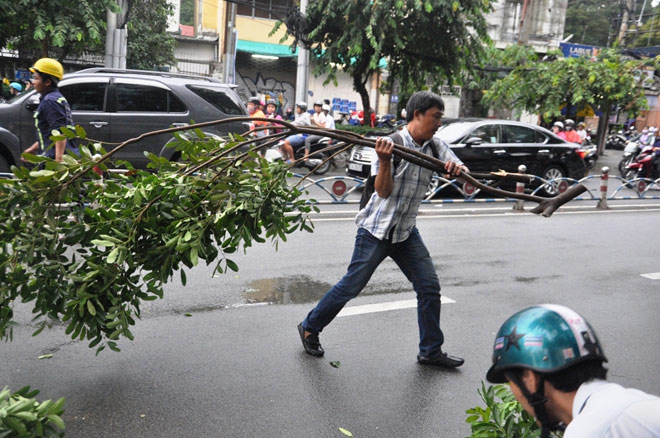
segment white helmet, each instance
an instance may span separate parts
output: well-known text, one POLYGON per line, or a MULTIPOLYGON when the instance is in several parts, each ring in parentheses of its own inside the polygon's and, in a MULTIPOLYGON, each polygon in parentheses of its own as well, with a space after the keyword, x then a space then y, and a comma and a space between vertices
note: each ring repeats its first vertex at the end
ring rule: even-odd
POLYGON ((330 107, 328 104, 323 104, 322 106, 322 110, 327 111, 329 112, 331 108, 330 107))
POLYGON ((557 121, 552 125, 555 126, 556 126, 563 130, 564 129, 564 125, 561 121, 557 121))

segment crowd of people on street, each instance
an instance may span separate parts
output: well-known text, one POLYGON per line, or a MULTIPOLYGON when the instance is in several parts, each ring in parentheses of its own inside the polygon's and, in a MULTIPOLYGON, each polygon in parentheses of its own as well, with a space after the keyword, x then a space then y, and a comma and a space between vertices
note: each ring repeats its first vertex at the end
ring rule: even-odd
POLYGON ((590 135, 584 122, 579 122, 577 125, 577 130, 575 123, 572 119, 567 119, 563 122, 557 120, 552 126, 552 132, 559 137, 569 142, 581 145, 587 144, 590 140, 590 135))

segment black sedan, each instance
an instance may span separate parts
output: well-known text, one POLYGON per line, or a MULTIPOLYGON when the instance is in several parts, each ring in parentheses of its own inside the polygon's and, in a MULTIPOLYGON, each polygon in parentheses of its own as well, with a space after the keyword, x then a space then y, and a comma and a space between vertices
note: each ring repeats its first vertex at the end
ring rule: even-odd
MULTIPOLYGON (((458 119, 443 125, 435 135, 449 144, 454 153, 474 172, 488 172, 502 170, 510 172, 517 172, 520 165, 526 165, 526 173, 537 175, 547 180, 565 177, 576 179, 582 178, 586 172, 585 164, 578 152, 579 145, 567 142, 542 127, 525 123, 505 120, 486 119, 478 120, 462 120, 458 119)), ((371 160, 374 155, 373 149, 357 146, 352 151, 346 169, 349 176, 364 177, 369 174, 371 160)), ((544 187, 545 192, 550 195, 554 195, 558 192, 555 184, 544 187)))

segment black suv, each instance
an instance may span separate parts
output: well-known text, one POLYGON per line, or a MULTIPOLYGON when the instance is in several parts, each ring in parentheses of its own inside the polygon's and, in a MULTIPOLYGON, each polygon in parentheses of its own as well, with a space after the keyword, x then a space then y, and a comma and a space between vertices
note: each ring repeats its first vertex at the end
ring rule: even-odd
MULTIPOLYGON (((245 107, 232 87, 212 78, 158 72, 93 68, 66 75, 59 84, 60 91, 67 98, 72 110, 74 124, 83 126, 89 139, 111 143, 119 143, 147 132, 197 122, 202 122, 234 117, 246 116, 245 107)), ((0 104, 0 172, 8 172, 10 165, 20 163, 20 153, 36 141, 36 134, 33 113, 39 101, 39 95, 32 91, 20 94, 5 104, 0 104)), ((175 150, 164 146, 174 138, 169 134, 148 138, 124 148, 115 158, 130 161, 136 168, 144 168, 148 161, 144 155, 145 150, 176 161, 175 150)), ((231 132, 242 132, 246 130, 243 124, 237 123, 206 127, 203 132, 221 136, 231 132)), ((113 146, 105 145, 107 151, 113 146)))

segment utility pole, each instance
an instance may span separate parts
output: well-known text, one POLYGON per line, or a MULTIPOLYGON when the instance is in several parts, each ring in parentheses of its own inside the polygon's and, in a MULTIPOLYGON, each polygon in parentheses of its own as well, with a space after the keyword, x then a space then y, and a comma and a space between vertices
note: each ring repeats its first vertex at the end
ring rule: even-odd
POLYGON ((625 46, 625 39, 631 15, 634 10, 635 0, 624 0, 623 5, 623 11, 621 24, 618 36, 617 41, 621 46, 625 46))
POLYGON ((225 54, 223 76, 223 82, 230 84, 236 84, 235 71, 235 60, 237 37, 237 31, 235 30, 236 18, 236 3, 231 2, 231 4, 227 3, 226 4, 229 8, 227 15, 227 20, 225 42, 225 54))
MULTIPOLYGON (((302 41, 299 41, 298 50, 297 66, 296 87, 295 99, 296 103, 302 101, 307 102, 308 88, 309 60, 309 52, 303 45, 302 41)), ((304 16, 308 4, 308 0, 301 0, 300 5, 301 12, 304 16)))
POLYGON ((108 68, 119 69, 126 69, 127 39, 127 31, 125 25, 126 12, 128 7, 128 0, 118 0, 117 2, 122 11, 118 15, 107 9, 107 27, 105 49, 105 59, 104 66, 108 68), (121 28, 117 28, 118 24, 121 24, 121 28))

